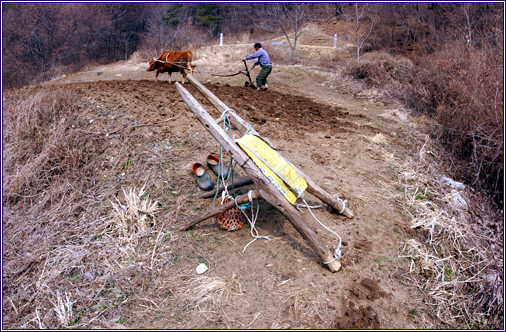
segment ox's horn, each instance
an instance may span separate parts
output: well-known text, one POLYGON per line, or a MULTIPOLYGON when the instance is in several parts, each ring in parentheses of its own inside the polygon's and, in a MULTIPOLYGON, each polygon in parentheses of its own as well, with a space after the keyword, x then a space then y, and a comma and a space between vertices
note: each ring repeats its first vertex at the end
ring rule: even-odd
POLYGON ((156 61, 158 59, 155 57, 153 57, 153 60, 156 61))

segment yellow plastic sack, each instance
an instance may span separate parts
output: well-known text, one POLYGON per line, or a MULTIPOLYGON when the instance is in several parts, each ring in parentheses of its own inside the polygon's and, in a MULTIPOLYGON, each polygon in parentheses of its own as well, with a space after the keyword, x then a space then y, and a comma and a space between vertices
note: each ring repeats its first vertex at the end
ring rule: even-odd
POLYGON ((307 182, 274 150, 270 146, 257 136, 250 134, 246 134, 240 139, 235 141, 248 155, 260 169, 262 172, 284 196, 291 204, 295 204, 296 199, 302 194, 307 187, 307 182))

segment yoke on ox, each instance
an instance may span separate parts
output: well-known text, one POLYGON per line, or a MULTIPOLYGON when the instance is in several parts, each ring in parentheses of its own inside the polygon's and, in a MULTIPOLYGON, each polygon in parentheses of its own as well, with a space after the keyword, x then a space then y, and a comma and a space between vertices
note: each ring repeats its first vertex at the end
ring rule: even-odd
POLYGON ((156 70, 156 74, 154 82, 157 82, 158 74, 167 72, 169 76, 169 83, 171 83, 171 74, 174 72, 180 72, 183 77, 182 82, 183 85, 187 76, 186 70, 189 70, 190 74, 193 74, 193 70, 196 66, 191 63, 193 56, 191 51, 187 50, 182 52, 176 51, 166 51, 162 53, 158 59, 154 58, 149 62, 149 66, 146 71, 151 71, 156 70))
MULTIPOLYGON (((189 92, 177 82, 176 87, 184 100, 196 117, 216 140, 243 169, 248 174, 255 185, 257 189, 250 192, 252 198, 263 198, 284 215, 308 243, 311 247, 332 272, 337 272, 341 265, 335 252, 331 251, 322 241, 315 232, 305 221, 297 209, 275 187, 255 164, 253 160, 232 140, 218 124, 222 118, 214 120, 189 92)), ((258 135, 251 125, 241 118, 192 76, 187 78, 220 112, 228 115, 231 125, 243 133, 258 135)), ((354 213, 341 200, 332 196, 317 185, 307 176, 287 160, 283 158, 306 182, 308 192, 349 218, 354 218, 354 213)), ((220 207, 202 214, 194 218, 179 229, 182 231, 186 230, 204 220, 224 212, 225 209, 234 207, 236 203, 230 202, 220 207)), ((240 204, 248 200, 248 194, 236 197, 236 202, 240 204)))

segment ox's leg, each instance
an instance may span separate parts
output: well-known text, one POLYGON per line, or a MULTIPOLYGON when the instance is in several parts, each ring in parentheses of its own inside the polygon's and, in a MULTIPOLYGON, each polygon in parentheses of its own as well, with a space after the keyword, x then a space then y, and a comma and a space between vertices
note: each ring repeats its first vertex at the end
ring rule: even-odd
POLYGON ((187 75, 185 69, 183 68, 181 68, 180 73, 181 73, 183 77, 182 82, 183 85, 185 81, 187 75))
POLYGON ((157 82, 157 78, 159 74, 159 70, 156 70, 155 78, 154 82, 157 82))
POLYGON ((169 83, 171 83, 171 73, 169 70, 168 74, 169 78, 169 83))

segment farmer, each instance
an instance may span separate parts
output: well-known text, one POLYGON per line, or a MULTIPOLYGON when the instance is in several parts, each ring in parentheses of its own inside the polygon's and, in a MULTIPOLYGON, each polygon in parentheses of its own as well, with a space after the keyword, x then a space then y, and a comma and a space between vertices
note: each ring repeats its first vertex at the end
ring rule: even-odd
POLYGON ((257 90, 260 90, 264 86, 265 91, 268 87, 267 81, 267 77, 272 70, 272 65, 269 56, 260 43, 255 43, 254 46, 256 52, 242 59, 243 61, 252 59, 257 58, 259 59, 254 63, 252 68, 249 70, 251 70, 258 64, 262 68, 256 78, 257 90))

